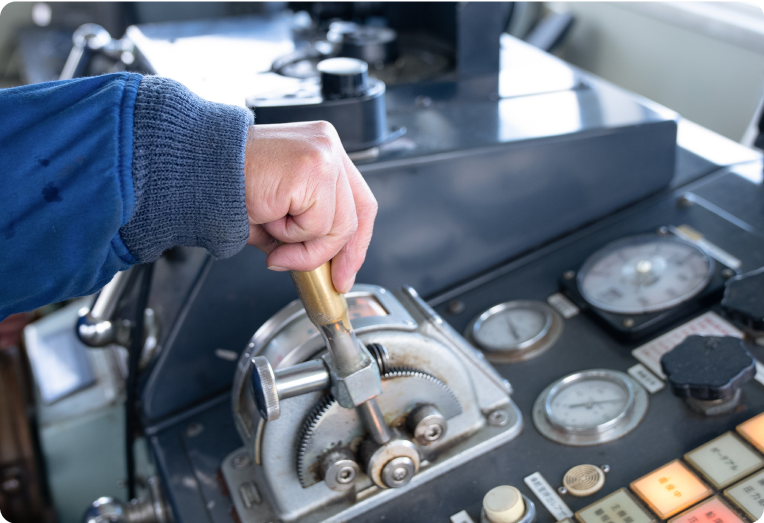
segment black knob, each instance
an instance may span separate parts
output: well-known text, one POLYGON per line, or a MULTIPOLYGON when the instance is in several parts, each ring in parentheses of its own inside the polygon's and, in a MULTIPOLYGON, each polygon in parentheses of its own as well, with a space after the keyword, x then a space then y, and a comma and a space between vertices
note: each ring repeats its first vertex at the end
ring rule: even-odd
POLYGON ((363 96, 368 91, 368 64, 364 61, 352 58, 331 58, 318 63, 317 68, 321 75, 321 93, 325 99, 337 99, 363 96))
POLYGON ((733 399, 743 384, 753 378, 756 371, 754 359, 745 346, 742 340, 734 337, 699 336, 695 335, 689 337, 661 358, 661 365, 675 395, 685 398, 703 401, 726 400, 733 399))
POLYGON ((755 331, 764 331, 764 267, 757 270, 729 279, 726 283, 726 287, 723 299, 721 303, 723 309, 730 318, 755 331))

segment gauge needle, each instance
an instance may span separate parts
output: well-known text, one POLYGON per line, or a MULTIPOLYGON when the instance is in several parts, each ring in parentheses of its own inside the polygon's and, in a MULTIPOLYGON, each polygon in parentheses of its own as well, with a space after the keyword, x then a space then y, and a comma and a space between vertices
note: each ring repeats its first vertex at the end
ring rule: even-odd
POLYGON ((622 399, 610 399, 612 400, 588 401, 590 402, 581 403, 577 404, 567 405, 568 408, 573 408, 582 407, 591 408, 595 405, 599 404, 615 402, 622 402, 622 399))
POLYGON ((505 321, 507 324, 509 328, 510 333, 514 336, 515 339, 519 339, 520 337, 514 325, 510 320, 509 317, 505 316, 505 321))

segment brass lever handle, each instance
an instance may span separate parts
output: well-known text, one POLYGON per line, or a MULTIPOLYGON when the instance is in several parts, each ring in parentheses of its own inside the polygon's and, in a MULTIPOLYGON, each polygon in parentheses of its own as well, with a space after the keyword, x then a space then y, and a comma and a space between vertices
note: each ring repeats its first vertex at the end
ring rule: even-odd
POLYGON ((336 290, 333 284, 331 274, 331 260, 312 271, 307 272, 291 271, 291 275, 299 296, 312 323, 319 328, 323 326, 338 322, 342 322, 347 330, 353 331, 348 316, 347 303, 345 297, 336 290))

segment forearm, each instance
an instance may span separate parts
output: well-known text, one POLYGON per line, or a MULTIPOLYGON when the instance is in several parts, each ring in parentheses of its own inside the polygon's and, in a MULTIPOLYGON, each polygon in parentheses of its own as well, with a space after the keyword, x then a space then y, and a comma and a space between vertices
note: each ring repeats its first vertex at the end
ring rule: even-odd
POLYGON ((243 160, 247 128, 253 119, 248 110, 204 102, 173 81, 125 73, 0 90, 0 316, 97 291, 117 272, 135 263, 151 261, 172 245, 204 246, 218 256, 232 255, 247 242, 248 229, 244 199, 243 160))

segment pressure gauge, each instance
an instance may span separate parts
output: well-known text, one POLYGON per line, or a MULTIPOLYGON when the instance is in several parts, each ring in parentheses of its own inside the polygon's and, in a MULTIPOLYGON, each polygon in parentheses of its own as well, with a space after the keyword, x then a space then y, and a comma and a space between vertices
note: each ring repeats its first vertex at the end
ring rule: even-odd
POLYGON ((550 347, 558 339, 562 329, 562 319, 553 309, 544 303, 535 301, 518 300, 499 304, 487 310, 472 321, 468 327, 466 336, 484 353, 487 359, 496 362, 511 362, 523 360, 539 355, 550 347))
POLYGON ((554 382, 546 388, 536 400, 533 411, 533 419, 538 430, 546 437, 559 443, 576 446, 585 446, 603 443, 619 438, 635 428, 645 415, 648 404, 648 397, 646 391, 625 373, 611 370, 595 369, 572 374, 554 382))
POLYGON ((621 239, 607 245, 589 257, 579 272, 577 282, 580 294, 588 303, 607 312, 622 314, 641 314, 665 310, 687 301, 701 292, 710 281, 714 270, 714 260, 697 246, 676 237, 652 235, 639 235, 621 239))

